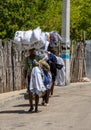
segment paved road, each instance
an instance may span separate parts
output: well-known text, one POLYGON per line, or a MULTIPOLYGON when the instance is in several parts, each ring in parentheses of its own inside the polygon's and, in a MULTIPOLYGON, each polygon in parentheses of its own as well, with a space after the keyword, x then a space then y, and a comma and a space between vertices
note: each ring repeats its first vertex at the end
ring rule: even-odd
MULTIPOLYGON (((23 96, 25 92, 25 90, 13 92, 5 94, 0 94, 0 130, 91 130, 91 82, 87 82, 89 83, 74 83, 64 87, 55 86, 54 96, 50 97, 50 105, 48 106, 42 106, 39 103, 39 108, 40 112, 38 113, 32 113, 32 114, 27 112, 29 108, 28 101, 23 98, 23 96)), ((41 104, 41 99, 40 98, 40 102, 41 104)))

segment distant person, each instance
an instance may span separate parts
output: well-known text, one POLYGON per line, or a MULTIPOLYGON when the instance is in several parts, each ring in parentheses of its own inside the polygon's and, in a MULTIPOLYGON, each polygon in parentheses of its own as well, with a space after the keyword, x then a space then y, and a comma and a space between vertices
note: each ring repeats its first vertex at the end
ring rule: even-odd
POLYGON ((65 76, 65 64, 63 59, 58 55, 57 51, 55 51, 55 53, 57 60, 57 65, 61 65, 62 66, 58 69, 57 67, 57 73, 55 83, 55 85, 64 86, 65 84, 66 77, 65 76))

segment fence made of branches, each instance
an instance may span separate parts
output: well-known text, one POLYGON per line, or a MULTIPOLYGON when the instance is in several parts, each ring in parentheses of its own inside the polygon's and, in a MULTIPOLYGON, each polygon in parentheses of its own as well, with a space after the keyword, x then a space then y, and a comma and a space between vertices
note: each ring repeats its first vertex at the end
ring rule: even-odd
MULTIPOLYGON (((27 54, 27 52, 25 51, 17 51, 17 50, 13 43, 11 42, 13 41, 5 41, 3 45, 2 46, 2 42, 0 42, 0 93, 2 93, 12 91, 24 89, 26 87, 23 84, 23 63, 24 59, 27 54)), ((71 57, 71 82, 74 82, 81 81, 82 77, 84 77, 86 74, 85 57, 84 44, 82 43, 78 43, 80 44, 74 44, 73 47, 71 57)))
POLYGON ((86 61, 85 50, 85 46, 86 46, 85 42, 78 42, 80 43, 73 42, 72 45, 71 61, 71 67, 69 68, 71 68, 70 72, 71 76, 71 82, 81 82, 84 77, 86 77, 86 61))
POLYGON ((14 47, 11 41, 5 41, 3 46, 1 41, 0 44, 0 93, 2 93, 12 91, 19 90, 24 88, 23 81, 23 60, 25 56, 24 53, 25 52, 17 51, 16 47, 14 47))

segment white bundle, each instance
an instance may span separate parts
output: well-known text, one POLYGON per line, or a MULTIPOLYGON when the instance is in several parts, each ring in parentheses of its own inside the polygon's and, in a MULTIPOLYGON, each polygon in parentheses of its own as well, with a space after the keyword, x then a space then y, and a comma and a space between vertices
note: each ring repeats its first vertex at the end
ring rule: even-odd
POLYGON ((42 43, 45 45, 41 48, 43 51, 47 51, 49 43, 49 33, 47 32, 42 32, 41 34, 41 38, 40 38, 42 43))
POLYGON ((23 42, 22 41, 24 33, 24 31, 16 31, 14 38, 14 42, 17 43, 23 42))
MULTIPOLYGON (((33 30, 23 31, 16 31, 15 34, 14 39, 14 43, 16 43, 17 48, 19 51, 26 50, 34 48, 39 49, 43 49, 44 51, 48 51, 47 50, 49 43, 49 38, 51 34, 53 35, 54 39, 53 44, 57 43, 56 44, 56 46, 58 42, 62 42, 62 38, 61 37, 57 32, 53 31, 49 33, 47 32, 42 32, 40 28, 41 27, 37 27, 37 28, 33 30)), ((52 45, 52 42, 51 43, 52 45)))
POLYGON ((34 43, 39 41, 40 39, 41 33, 41 29, 38 27, 32 31, 32 35, 30 39, 30 43, 34 43))
POLYGON ((23 39, 23 43, 26 42, 26 43, 30 43, 30 40, 32 36, 32 32, 34 31, 31 30, 27 30, 29 31, 24 31, 23 39))
POLYGON ((44 38, 44 34, 42 33, 40 28, 39 27, 33 30, 23 31, 16 31, 14 38, 14 43, 16 43, 17 47, 17 48, 19 51, 22 50, 34 48, 39 49, 44 46, 45 39, 44 38))
POLYGON ((44 32, 42 32, 40 36, 40 39, 43 44, 47 43, 46 42, 46 36, 44 32))

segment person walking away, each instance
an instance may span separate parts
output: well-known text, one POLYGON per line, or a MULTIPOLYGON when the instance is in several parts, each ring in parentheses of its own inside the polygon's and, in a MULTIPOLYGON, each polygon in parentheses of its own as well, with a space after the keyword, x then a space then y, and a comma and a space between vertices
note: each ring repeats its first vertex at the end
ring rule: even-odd
POLYGON ((54 86, 57 73, 57 68, 56 67, 57 61, 56 57, 53 53, 49 52, 48 53, 48 58, 47 62, 50 66, 50 71, 52 75, 52 83, 51 87, 50 94, 53 95, 54 86))
POLYGON ((65 64, 63 60, 58 54, 55 50, 55 54, 57 59, 57 65, 62 65, 63 67, 58 69, 57 67, 57 73, 55 83, 55 85, 64 86, 65 84, 66 77, 65 76, 65 64))

